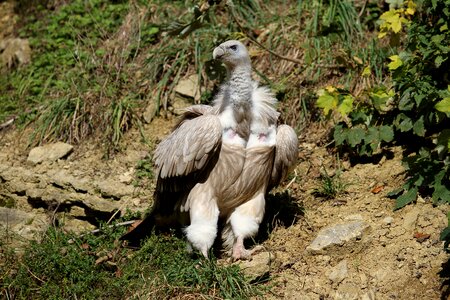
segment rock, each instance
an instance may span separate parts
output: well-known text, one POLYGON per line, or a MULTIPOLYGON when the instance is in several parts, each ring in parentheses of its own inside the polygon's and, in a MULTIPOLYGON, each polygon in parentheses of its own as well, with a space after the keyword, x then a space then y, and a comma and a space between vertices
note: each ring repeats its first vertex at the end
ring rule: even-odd
POLYGON ((335 266, 331 271, 328 277, 333 283, 338 284, 342 282, 348 275, 348 270, 347 261, 345 260, 343 260, 335 266))
POLYGON ((82 199, 82 203, 85 204, 87 210, 90 210, 94 212, 104 212, 109 213, 115 210, 120 208, 120 206, 121 206, 119 202, 115 201, 106 200, 102 198, 96 196, 86 195, 86 197, 82 199))
POLYGON ((274 259, 273 253, 263 251, 263 252, 257 253, 253 255, 251 260, 244 260, 237 262, 241 269, 244 274, 249 277, 250 280, 256 280, 260 278, 269 273, 271 264, 274 259))
POLYGON ((8 68, 11 68, 15 66, 20 65, 26 64, 30 62, 31 53, 31 49, 29 45, 29 41, 27 39, 15 38, 11 38, 0 41, 0 65, 4 65, 8 68))
POLYGON ((38 234, 43 232, 47 229, 49 224, 46 217, 44 215, 40 215, 29 213, 12 208, 0 207, 0 235, 2 238, 7 235, 12 233, 16 234, 25 239, 29 240, 38 238, 38 234))
POLYGON ((40 163, 44 161, 54 161, 63 158, 69 154, 73 151, 73 146, 69 144, 61 142, 58 142, 53 144, 49 144, 33 148, 29 153, 27 161, 32 162, 30 163, 36 164, 40 163))
POLYGON ((157 112, 155 101, 154 103, 153 99, 150 99, 150 100, 142 116, 143 116, 144 121, 147 123, 151 123, 151 122, 156 115, 156 110, 157 112))
POLYGON ((52 174, 50 179, 48 180, 52 183, 62 188, 72 188, 77 191, 86 193, 89 189, 89 184, 88 179, 79 179, 67 173, 68 172, 64 170, 60 170, 52 174))
POLYGON ((355 300, 359 299, 359 293, 360 289, 354 285, 349 283, 350 284, 344 284, 340 285, 337 291, 336 291, 334 299, 337 300, 355 300))
POLYGON ((171 104, 172 107, 170 108, 172 112, 176 115, 182 113, 185 108, 190 106, 193 104, 186 99, 188 98, 184 98, 179 96, 176 96, 172 99, 171 104))
POLYGON ((362 295, 361 300, 374 300, 376 299, 374 291, 370 289, 369 291, 362 295))
POLYGON ((119 181, 122 183, 127 184, 131 184, 131 183, 133 180, 134 169, 132 169, 120 175, 119 176, 119 181))
POLYGON ((175 87, 174 89, 176 93, 186 97, 192 98, 194 99, 196 103, 198 103, 201 97, 199 86, 198 77, 197 75, 192 75, 185 79, 181 79, 175 87))
POLYGON ((75 234, 81 234, 89 232, 97 228, 93 225, 87 222, 74 218, 64 218, 63 224, 64 228, 65 231, 72 232, 75 234))
POLYGON ((412 210, 406 214, 403 219, 403 226, 406 230, 411 231, 413 231, 415 228, 416 222, 419 214, 419 210, 412 210))
POLYGON ((388 225, 390 225, 394 220, 394 218, 389 216, 385 218, 381 221, 385 224, 388 225))
POLYGON ((116 181, 110 180, 106 180, 101 182, 100 181, 97 185, 98 190, 99 189, 101 194, 103 197, 107 197, 115 199, 119 199, 123 197, 124 196, 132 195, 134 191, 133 187, 116 181))
POLYGON ((321 230, 318 235, 313 241, 306 249, 309 253, 315 254, 319 254, 328 248, 334 245, 338 245, 341 246, 353 239, 358 239, 362 237, 366 230, 370 228, 370 225, 365 222, 361 221, 347 223, 334 225, 321 230))

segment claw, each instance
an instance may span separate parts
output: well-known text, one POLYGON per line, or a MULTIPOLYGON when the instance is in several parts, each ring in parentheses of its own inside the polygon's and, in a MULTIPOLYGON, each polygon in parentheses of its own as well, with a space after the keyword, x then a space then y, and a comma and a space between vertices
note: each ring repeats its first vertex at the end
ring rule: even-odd
POLYGON ((253 254, 258 252, 264 249, 263 246, 259 245, 256 246, 252 249, 245 249, 243 242, 243 238, 240 237, 239 236, 233 246, 232 253, 232 259, 233 261, 242 260, 250 260, 253 254))

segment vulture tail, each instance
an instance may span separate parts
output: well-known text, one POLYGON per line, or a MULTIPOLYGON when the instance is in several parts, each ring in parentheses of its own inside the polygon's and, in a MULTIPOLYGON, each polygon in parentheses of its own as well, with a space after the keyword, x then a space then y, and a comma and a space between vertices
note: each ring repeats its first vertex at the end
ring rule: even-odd
POLYGON ((145 239, 147 237, 151 234, 154 227, 155 226, 154 217, 152 213, 148 215, 133 229, 119 238, 119 240, 123 240, 128 242, 125 246, 132 248, 137 248, 141 246, 141 244, 145 239))

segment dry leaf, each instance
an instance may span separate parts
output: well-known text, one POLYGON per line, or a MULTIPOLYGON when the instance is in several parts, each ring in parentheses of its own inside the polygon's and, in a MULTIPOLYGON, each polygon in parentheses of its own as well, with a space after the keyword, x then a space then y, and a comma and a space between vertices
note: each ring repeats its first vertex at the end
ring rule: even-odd
POLYGON ((383 190, 384 188, 384 186, 376 186, 376 187, 371 190, 371 191, 373 194, 377 194, 383 190))
POLYGON ((416 232, 415 234, 414 232, 414 237, 417 241, 417 242, 421 243, 430 238, 430 234, 418 232, 416 232))

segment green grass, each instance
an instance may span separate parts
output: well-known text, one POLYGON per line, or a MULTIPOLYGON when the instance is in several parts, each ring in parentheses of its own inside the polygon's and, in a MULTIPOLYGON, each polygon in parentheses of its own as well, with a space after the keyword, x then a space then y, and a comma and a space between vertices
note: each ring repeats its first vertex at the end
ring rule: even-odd
POLYGON ((317 196, 326 198, 327 199, 333 199, 342 194, 345 193, 347 188, 349 184, 343 181, 340 176, 341 176, 342 172, 339 167, 334 175, 329 175, 325 168, 323 168, 323 172, 321 172, 321 183, 319 187, 314 190, 314 194, 317 196))
POLYGON ((32 242, 25 249, 21 258, 8 249, 6 244, 2 245, 1 255, 4 262, 0 270, 1 294, 6 299, 122 299, 126 298, 139 299, 169 299, 185 297, 199 297, 207 299, 245 299, 262 294, 264 287, 249 283, 236 265, 220 264, 215 259, 193 258, 187 254, 185 242, 172 235, 151 235, 140 250, 134 251, 120 246, 116 239, 123 233, 124 228, 104 228, 100 235, 87 235, 81 238, 56 228, 49 228, 41 242, 32 242))
POLYGON ((315 110, 313 96, 315 87, 330 84, 338 84, 352 92, 362 85, 377 85, 385 72, 381 63, 389 53, 389 49, 385 49, 374 42, 372 32, 381 9, 371 1, 363 8, 363 3, 348 1, 278 1, 272 4, 257 0, 233 2, 235 6, 230 6, 224 1, 205 10, 199 8, 196 1, 138 1, 133 3, 102 0, 86 1, 76 0, 69 3, 58 3, 54 9, 35 4, 27 8, 20 30, 20 37, 29 38, 32 51, 31 64, 7 72, 0 79, 0 123, 15 115, 17 125, 31 125, 35 130, 31 137, 30 146, 57 140, 76 143, 92 138, 104 147, 107 156, 120 149, 124 133, 139 123, 140 115, 149 101, 155 101, 157 114, 165 112, 174 96, 174 89, 180 79, 191 74, 197 74, 203 104, 210 102, 218 85, 224 79, 224 69, 212 60, 211 54, 214 47, 227 39, 253 40, 257 38, 265 48, 286 57, 296 56, 300 64, 290 64, 252 42, 247 44, 261 53, 252 57, 257 80, 271 86, 281 101, 280 109, 285 112, 284 117, 287 122, 300 130, 319 117, 315 110), (368 66, 372 72, 367 80, 361 80, 361 72, 368 66), (265 31, 263 38, 257 36, 265 31))

